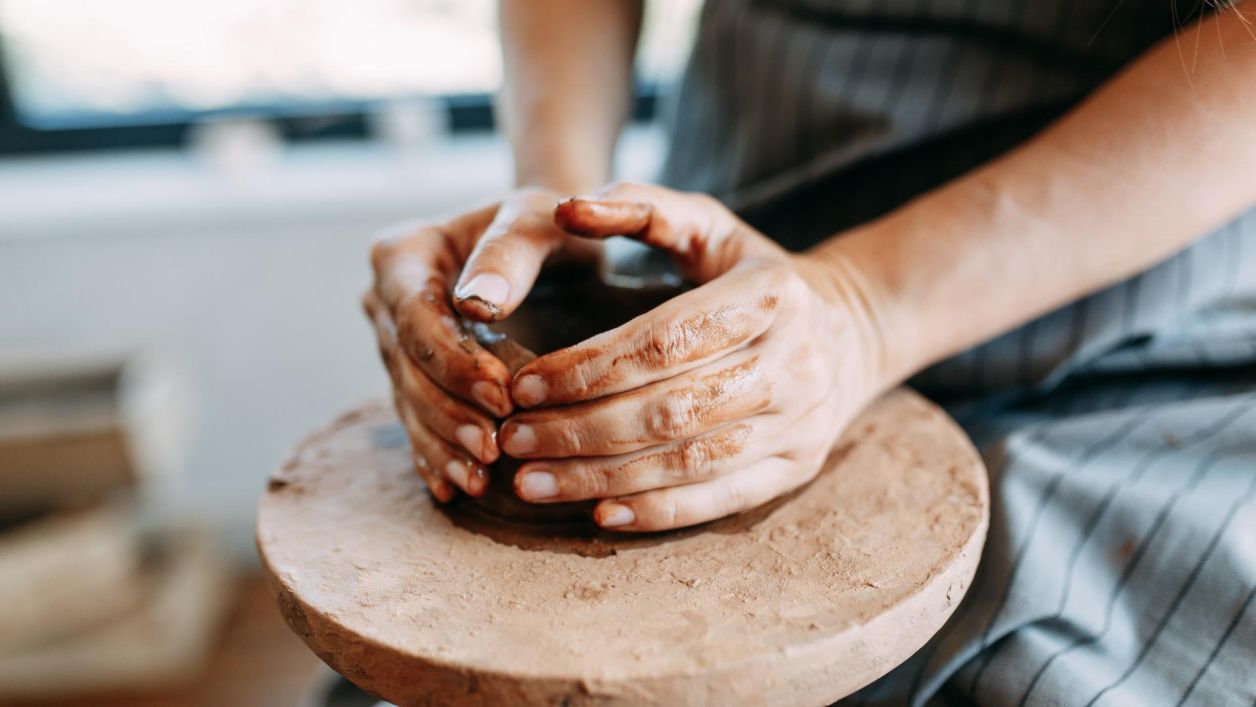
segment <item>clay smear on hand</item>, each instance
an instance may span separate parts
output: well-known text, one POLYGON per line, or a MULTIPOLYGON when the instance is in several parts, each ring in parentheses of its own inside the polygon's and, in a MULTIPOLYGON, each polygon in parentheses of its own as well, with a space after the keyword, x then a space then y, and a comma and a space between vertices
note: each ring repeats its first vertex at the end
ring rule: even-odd
MULTIPOLYGON (((626 288, 609 286, 592 277, 538 282, 529 298, 509 317, 490 326, 464 320, 459 326, 476 339, 477 344, 504 364, 512 375, 536 356, 578 343, 622 324, 664 302, 680 290, 672 287, 626 288)), ((543 504, 526 503, 514 493, 514 476, 520 462, 503 456, 489 469, 489 489, 480 499, 460 499, 459 507, 498 522, 544 526, 566 526, 592 532, 591 514, 592 504, 587 502, 543 504)))

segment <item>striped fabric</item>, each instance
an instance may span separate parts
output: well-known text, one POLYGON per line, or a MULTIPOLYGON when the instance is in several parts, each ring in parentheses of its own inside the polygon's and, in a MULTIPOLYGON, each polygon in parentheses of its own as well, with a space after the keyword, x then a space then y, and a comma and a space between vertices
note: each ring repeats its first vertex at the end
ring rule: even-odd
MULTIPOLYGON (((1135 705, 1255 705, 1256 688, 1256 211, 1248 213, 1154 268, 935 366, 912 382, 949 406, 982 447, 990 468, 995 502, 987 553, 970 594, 943 631, 902 667, 847 701, 853 704, 1135 705)), ((797 249, 883 213, 1017 144, 1074 104, 1119 68, 1211 4, 1196 0, 707 0, 694 50, 671 116, 673 146, 662 179, 675 187, 712 193, 780 242, 797 249)))

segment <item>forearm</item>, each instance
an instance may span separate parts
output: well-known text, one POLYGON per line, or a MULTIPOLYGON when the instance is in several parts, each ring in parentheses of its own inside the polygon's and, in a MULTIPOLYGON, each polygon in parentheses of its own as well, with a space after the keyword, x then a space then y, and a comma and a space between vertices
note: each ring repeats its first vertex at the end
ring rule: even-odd
POLYGON ((632 92, 632 61, 642 14, 642 0, 500 0, 504 82, 498 104, 504 130, 512 145, 518 184, 542 186, 563 192, 577 193, 597 187, 609 179, 615 142, 629 111, 632 92))
MULTIPOLYGON (((1230 9, 1180 34, 1177 41, 1199 54, 1192 72, 1183 62, 1172 38, 1150 51, 1060 121, 1014 152, 911 203, 884 218, 816 247, 812 255, 853 282, 845 287, 866 303, 870 321, 884 342, 883 365, 889 377, 899 379, 935 361, 993 337, 1043 313, 1146 269, 1252 205, 1256 198, 1256 96, 1250 80, 1256 73, 1256 45, 1242 19, 1230 9)), ((1239 5, 1240 12, 1253 13, 1255 1, 1239 5)))

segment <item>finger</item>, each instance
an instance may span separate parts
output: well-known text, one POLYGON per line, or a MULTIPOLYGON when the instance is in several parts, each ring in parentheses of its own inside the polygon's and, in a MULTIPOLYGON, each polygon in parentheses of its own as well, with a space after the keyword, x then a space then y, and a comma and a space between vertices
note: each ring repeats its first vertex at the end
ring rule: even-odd
POLYGON ((419 291, 430 277, 440 277, 447 280, 455 276, 459 267, 469 255, 476 239, 495 217, 498 207, 493 205, 467 212, 444 222, 422 223, 411 222, 399 224, 384 230, 375 237, 371 249, 371 261, 375 277, 375 290, 389 308, 419 291))
POLYGON ((691 437, 731 422, 769 411, 773 403, 772 390, 757 351, 749 350, 732 354, 693 371, 631 391, 587 403, 518 413, 504 423, 498 435, 499 445, 506 454, 523 459, 582 457, 616 455, 691 437))
POLYGON ((492 415, 503 418, 513 409, 508 390, 510 375, 506 366, 481 346, 469 332, 465 331, 451 308, 445 286, 434 281, 422 295, 407 301, 394 310, 399 342, 408 357, 443 388, 455 396, 477 404, 492 415))
POLYGON ((466 403, 453 399, 413 364, 397 345, 395 328, 382 307, 369 294, 364 300, 364 307, 375 325, 381 356, 384 360, 394 387, 411 405, 420 422, 451 444, 460 445, 486 465, 498 459, 499 451, 496 442, 496 426, 492 420, 466 403))
POLYGON ((520 197, 507 206, 503 206, 478 239, 459 277, 454 291, 456 308, 469 318, 486 322, 496 321, 512 313, 530 291, 545 260, 562 245, 567 236, 554 225, 551 215, 555 199, 547 192, 537 191, 520 197))
POLYGON ((492 415, 504 417, 512 408, 507 387, 510 375, 505 366, 476 342, 464 329, 450 304, 450 284, 474 234, 478 235, 496 213, 494 207, 472 212, 442 225, 394 229, 377 240, 372 250, 376 295, 395 323, 401 347, 412 360, 439 385, 456 397, 475 403, 492 415))
POLYGON ((394 396, 394 402, 410 439, 417 469, 439 500, 446 501, 452 498, 452 490, 443 497, 437 490, 441 482, 454 485, 475 498, 484 494, 488 484, 488 476, 484 466, 477 463, 460 450, 446 442, 421 423, 411 404, 399 396, 394 396))
POLYGON ((794 462, 778 457, 769 457, 735 472, 710 481, 649 491, 640 494, 601 501, 594 510, 594 520, 601 527, 620 531, 639 532, 668 530, 706 522, 756 507, 802 484, 806 479, 794 462))
POLYGON ((400 384, 403 394, 410 400, 420 421, 448 443, 459 446, 485 464, 492 464, 500 455, 496 440, 496 426, 488 417, 467 405, 451 398, 425 375, 407 360, 403 360, 401 367, 400 384))
POLYGON ((456 492, 455 487, 444 479, 438 468, 431 466, 426 458, 417 452, 419 444, 416 440, 416 434, 422 434, 421 425, 417 420, 412 411, 404 401, 394 394, 394 406, 396 410, 401 424, 411 444, 411 454, 415 469, 435 498, 443 504, 452 500, 456 492))
POLYGON ((524 407, 575 403, 627 391, 692 370, 748 343, 769 329, 778 314, 784 281, 776 268, 747 265, 703 286, 680 295, 621 326, 576 345, 537 358, 517 371, 511 390, 514 401, 524 407))
POLYGON ((623 235, 668 252, 675 258, 683 277, 698 282, 706 282, 726 272, 745 257, 782 255, 784 251, 763 237, 748 237, 754 232, 717 200, 705 194, 681 192, 653 185, 619 183, 593 194, 574 197, 555 208, 554 221, 566 231, 582 237, 600 239, 615 235, 623 235))
POLYGON ((543 503, 623 496, 650 490, 710 480, 746 465, 747 449, 757 427, 753 419, 728 425, 709 433, 619 456, 531 461, 520 468, 514 479, 515 492, 525 501, 543 503))
POLYGON ((735 231, 738 220, 714 198, 702 194, 686 193, 651 185, 619 182, 593 194, 574 197, 558 205, 554 212, 554 221, 561 228, 575 235, 592 238, 603 238, 614 235, 623 235, 664 250, 686 261, 695 259, 723 246, 735 231))
MULTIPOLYGON (((448 276, 434 266, 450 256, 407 243, 404 250, 397 251, 377 267, 376 296, 396 326, 398 342, 407 356, 445 390, 457 397, 475 403, 491 414, 500 417, 508 415, 512 407, 507 387, 511 375, 505 365, 485 349, 464 329, 449 302, 448 276)), ((432 243, 440 236, 430 233, 414 238, 432 243)))

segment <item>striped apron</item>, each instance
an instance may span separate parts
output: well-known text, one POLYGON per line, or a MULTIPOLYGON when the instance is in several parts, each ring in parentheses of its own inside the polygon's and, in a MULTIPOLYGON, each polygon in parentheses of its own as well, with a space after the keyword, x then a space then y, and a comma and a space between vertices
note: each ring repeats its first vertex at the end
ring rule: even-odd
MULTIPOLYGON (((980 445, 990 470, 994 503, 988 545, 974 586, 947 626, 905 664, 847 701, 854 704, 1128 705, 1253 705, 1256 701, 1256 210, 1199 239, 1174 258, 922 372, 912 384, 950 409, 980 445)), ((670 106, 672 145, 661 180, 672 187, 714 194, 748 221, 786 245, 797 249, 879 215, 1016 145, 1065 111, 1133 58, 1209 6, 1200 0, 707 0, 686 74, 670 106)))

